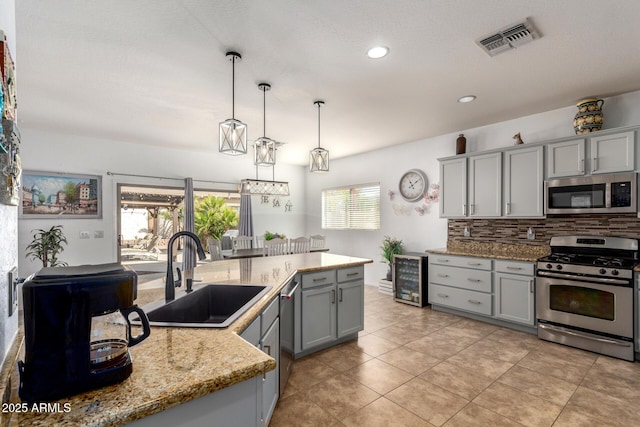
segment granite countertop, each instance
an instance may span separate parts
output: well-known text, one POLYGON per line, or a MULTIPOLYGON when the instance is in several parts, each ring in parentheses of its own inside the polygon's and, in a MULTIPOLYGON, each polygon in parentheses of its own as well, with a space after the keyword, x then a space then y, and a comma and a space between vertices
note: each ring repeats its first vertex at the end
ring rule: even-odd
POLYGON ((529 262, 535 262, 537 259, 547 255, 551 252, 549 246, 527 245, 519 245, 496 243, 474 242, 457 242, 449 241, 446 248, 438 249, 429 249, 425 252, 449 255, 469 256, 487 258, 511 260, 529 262))
MULTIPOLYGON (((71 411, 54 413, 0 413, 0 426, 34 425, 39 426, 74 426, 78 425, 109 426, 122 425, 257 376, 276 367, 275 360, 238 336, 266 307, 295 274, 371 263, 373 260, 326 253, 309 253, 282 256, 210 262, 199 264, 193 276, 205 283, 260 284, 272 286, 271 290, 227 329, 196 328, 174 328, 152 327, 149 338, 129 349, 133 360, 133 373, 124 382, 60 400, 61 405, 68 403, 71 411)), ((14 349, 5 362, 4 377, 0 377, 0 390, 4 390, 9 380, 11 384, 11 402, 20 402, 17 392, 18 376, 15 361, 23 358, 22 339, 18 338, 14 349)), ((136 303, 140 306, 164 298, 164 285, 161 279, 140 286, 136 303)))

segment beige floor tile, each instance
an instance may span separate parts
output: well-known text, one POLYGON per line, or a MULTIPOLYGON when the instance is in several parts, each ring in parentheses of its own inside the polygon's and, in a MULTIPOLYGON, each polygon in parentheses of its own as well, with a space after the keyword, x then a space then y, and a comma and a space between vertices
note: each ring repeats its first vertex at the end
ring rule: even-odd
POLYGON ((501 343, 485 338, 478 341, 461 352, 497 360, 505 361, 511 363, 517 363, 531 351, 531 347, 524 346, 519 343, 501 343))
POLYGON ((349 427, 411 427, 429 427, 433 425, 414 414, 385 398, 381 397, 375 401, 342 420, 343 424, 349 427))
POLYGON ((474 399, 473 403, 527 426, 551 426, 563 408, 563 407, 508 386, 496 382, 474 399))
POLYGON ((540 345, 540 346, 526 355, 523 359, 518 362, 519 366, 538 372, 542 374, 552 376, 575 384, 579 384, 587 374, 594 362, 584 360, 577 357, 575 359, 569 354, 558 354, 558 352, 550 352, 547 346, 540 345))
POLYGON ((549 401, 556 404, 564 406, 568 401, 577 388, 577 385, 554 377, 545 375, 516 365, 498 379, 500 383, 517 389, 549 401))
POLYGON ((637 401, 633 401, 622 399, 584 387, 580 386, 570 399, 569 404, 579 407, 583 414, 607 422, 613 422, 620 426, 636 426, 640 425, 640 413, 637 408, 637 401))
POLYGON ((446 427, 520 427, 522 425, 503 416, 474 404, 475 403, 469 403, 443 426, 446 427))
POLYGON ((402 345, 415 340, 427 334, 423 331, 419 332, 415 330, 410 330, 405 325, 396 324, 391 326, 378 330, 372 333, 374 335, 388 340, 395 343, 402 345))
POLYGON ((372 359, 372 356, 347 343, 323 351, 315 356, 316 359, 328 365, 338 371, 343 372, 353 368, 372 359))
POLYGON ((390 400, 424 419, 436 426, 442 425, 453 416, 468 403, 468 401, 440 387, 418 378, 414 379, 393 390, 384 396, 390 400))
POLYGON ((377 357, 378 359, 403 370, 404 371, 414 375, 418 375, 438 364, 441 363, 441 359, 436 358, 403 346, 377 357))
POLYGON ((499 328, 485 337, 485 338, 503 343, 511 343, 521 345, 525 345, 532 350, 540 345, 541 341, 536 335, 505 328, 499 328))
POLYGON ((334 417, 340 420, 372 402, 380 397, 380 395, 344 374, 340 374, 318 384, 299 394, 312 401, 334 417))
POLYGON ((501 328, 498 326, 483 322, 472 319, 462 319, 454 325, 459 328, 468 330, 473 331, 473 336, 478 334, 482 334, 482 336, 486 336, 501 328))
POLYGON ((388 322, 383 320, 378 317, 374 315, 365 315, 364 320, 364 331, 370 333, 371 333, 384 328, 390 326, 388 322))
POLYGON ((444 362, 437 365, 420 375, 419 378, 441 387, 470 401, 496 380, 494 378, 485 376, 475 370, 462 368, 447 362, 444 362))
POLYGON ((443 360, 456 354, 466 348, 469 345, 461 344, 456 340, 449 337, 433 336, 436 334, 430 334, 409 343, 404 346, 408 348, 425 354, 431 357, 443 360))
POLYGON ((401 345, 371 334, 363 337, 360 337, 356 340, 348 343, 348 345, 360 350, 370 355, 375 357, 400 347, 401 345))
POLYGON ((271 427, 319 426, 333 426, 339 421, 324 410, 310 399, 298 394, 286 398, 282 398, 278 403, 269 425, 271 427))
POLYGON ((593 418, 585 414, 581 407, 569 404, 563 410, 552 427, 619 427, 619 424, 605 420, 593 418))
MULTIPOLYGON (((640 401, 640 382, 636 375, 627 372, 628 376, 620 376, 626 371, 615 372, 611 373, 608 369, 602 369, 597 366, 597 362, 589 371, 582 382, 581 386, 626 400, 637 402, 640 401)), ((619 362, 634 365, 624 361, 619 362)))
POLYGON ((469 346, 485 336, 484 332, 475 332, 468 328, 457 327, 457 323, 447 326, 429 335, 435 338, 449 340, 459 345, 469 346))
POLYGON ((347 375, 362 384, 382 395, 392 390, 413 378, 414 376, 396 367, 377 359, 373 359, 362 364, 346 372, 347 375))
POLYGON ((600 356, 597 354, 587 351, 572 347, 543 340, 540 340, 540 343, 537 349, 557 357, 570 359, 575 363, 581 365, 593 365, 600 356))
POLYGON ((329 378, 338 374, 339 372, 331 367, 322 362, 313 356, 308 356, 308 357, 295 361, 293 367, 292 371, 287 384, 287 387, 291 386, 298 390, 303 390, 329 378))
POLYGON ((489 358, 479 355, 462 351, 446 360, 448 362, 463 368, 473 369, 477 373, 495 380, 501 375, 508 371, 513 365, 513 363, 503 361, 489 358))

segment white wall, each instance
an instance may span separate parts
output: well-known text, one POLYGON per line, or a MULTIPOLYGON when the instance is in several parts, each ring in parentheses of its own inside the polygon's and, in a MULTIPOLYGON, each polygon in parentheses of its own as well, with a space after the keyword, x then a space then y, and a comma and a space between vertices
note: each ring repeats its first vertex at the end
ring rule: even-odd
MULTIPOLYGON (((32 238, 31 231, 61 224, 69 243, 59 258, 71 265, 113 262, 117 259, 116 192, 118 183, 172 186, 181 186, 185 177, 193 177, 195 189, 219 189, 226 186, 194 181, 198 180, 232 182, 231 189, 243 178, 255 178, 255 170, 250 155, 234 157, 218 153, 215 145, 216 135, 212 135, 212 148, 207 151, 189 151, 161 148, 123 142, 47 132, 22 128, 22 153, 24 170, 102 175, 103 219, 19 219, 19 250, 22 255, 32 238), (108 176, 108 172, 175 178, 162 180, 121 176, 108 176), (79 240, 80 231, 89 231, 91 239, 79 240), (93 232, 99 230, 105 231, 103 239, 94 239, 93 232)), ((273 209, 272 204, 261 205, 258 196, 251 197, 254 210, 254 228, 256 233, 263 233, 265 229, 282 232, 292 237, 305 234, 305 204, 304 192, 305 178, 303 168, 298 166, 276 165, 275 179, 289 181, 291 196, 281 198, 281 206, 273 209), (293 206, 291 213, 284 213, 284 204, 290 199, 293 206)), ((41 268, 40 262, 22 258, 20 266, 20 276, 25 277, 41 268)), ((271 180, 271 168, 261 168, 259 178, 271 180)))
MULTIPOLYGON (((513 135, 520 132, 525 144, 574 135, 573 119, 578 109, 572 105, 564 108, 440 136, 417 141, 346 158, 331 161, 329 173, 324 175, 310 174, 307 179, 306 202, 308 210, 307 229, 310 234, 321 233, 327 236, 327 245, 335 252, 373 259, 375 263, 365 266, 366 283, 375 284, 386 275, 387 267, 381 262, 380 243, 385 234, 404 240, 406 251, 423 251, 446 246, 447 234, 447 221, 438 217, 438 205, 432 205, 430 212, 420 217, 414 208, 422 203, 407 203, 398 195, 398 183, 403 173, 412 168, 422 169, 427 175, 430 183, 439 183, 439 172, 437 158, 455 155, 456 139, 459 133, 464 133, 467 139, 467 152, 476 152, 513 145, 513 135), (328 188, 370 182, 381 182, 381 229, 376 231, 334 231, 321 229, 321 190, 328 188), (406 209, 407 213, 398 215, 392 205, 406 209), (394 201, 389 201, 388 190, 396 192, 394 201)), ((640 125, 640 91, 606 99, 603 109, 605 117, 605 129, 627 126, 640 125)), ((331 141, 323 141, 325 148, 331 149, 331 141)))
MULTIPOLYGON (((0 204, 0 325, 0 366, 3 361, 16 336, 18 325, 18 312, 14 313, 11 317, 8 317, 8 273, 13 267, 18 265, 18 249, 17 240, 18 236, 17 225, 17 207, 0 204)), ((17 66, 15 18, 15 0, 0 0, 0 28, 5 34, 13 59, 17 66)), ((16 69, 16 78, 18 78, 18 73, 16 69)))

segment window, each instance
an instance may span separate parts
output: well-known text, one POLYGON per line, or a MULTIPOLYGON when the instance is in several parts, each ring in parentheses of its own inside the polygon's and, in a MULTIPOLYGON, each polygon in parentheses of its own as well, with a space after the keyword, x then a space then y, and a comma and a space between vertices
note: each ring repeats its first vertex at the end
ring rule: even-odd
POLYGON ((372 230, 380 228, 380 187, 379 183, 327 189, 322 191, 322 229, 359 229, 372 230))

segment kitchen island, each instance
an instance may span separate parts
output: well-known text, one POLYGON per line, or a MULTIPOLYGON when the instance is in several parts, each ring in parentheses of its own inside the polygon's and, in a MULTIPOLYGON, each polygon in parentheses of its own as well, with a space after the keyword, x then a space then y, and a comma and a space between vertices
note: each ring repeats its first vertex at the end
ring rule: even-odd
MULTIPOLYGON (((325 253, 308 253, 238 260, 227 260, 198 264, 194 277, 203 283, 256 284, 272 286, 270 291, 226 329, 195 328, 175 328, 153 327, 150 336, 140 344, 130 349, 133 362, 133 374, 124 382, 59 400, 60 411, 45 412, 29 411, 25 413, 12 411, 0 414, 0 426, 42 425, 73 426, 77 425, 110 426, 123 425, 249 380, 276 368, 276 361, 239 336, 280 292, 282 288, 297 274, 347 267, 362 266, 372 260, 325 253)), ((11 389, 10 402, 18 404, 17 387, 19 379, 15 362, 23 357, 21 339, 17 339, 13 356, 8 356, 0 378, 0 390, 11 389)), ((140 287, 136 302, 139 306, 164 298, 164 285, 160 279, 140 287)))

